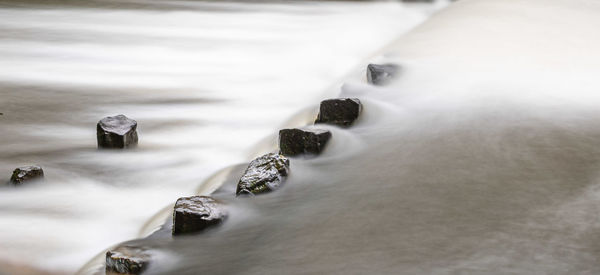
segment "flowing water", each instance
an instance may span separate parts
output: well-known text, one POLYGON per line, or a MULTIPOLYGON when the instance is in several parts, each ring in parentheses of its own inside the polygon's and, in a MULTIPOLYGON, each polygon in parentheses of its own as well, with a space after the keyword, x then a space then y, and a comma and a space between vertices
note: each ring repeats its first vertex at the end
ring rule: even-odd
POLYGON ((0 269, 9 267, 24 271, 41 270, 71 274, 96 254, 117 243, 137 237, 144 224, 156 213, 179 197, 196 193, 202 181, 223 167, 246 161, 271 144, 277 129, 299 111, 310 110, 321 99, 338 93, 339 89, 329 89, 330 85, 378 49, 424 20, 444 3, 407 5, 395 2, 214 2, 192 1, 0 1, 0 177, 8 179, 13 169, 21 165, 40 164, 45 170, 46 182, 0 190, 0 269), (140 145, 135 149, 120 152, 96 150, 95 125, 103 116, 124 114, 138 121, 140 145))

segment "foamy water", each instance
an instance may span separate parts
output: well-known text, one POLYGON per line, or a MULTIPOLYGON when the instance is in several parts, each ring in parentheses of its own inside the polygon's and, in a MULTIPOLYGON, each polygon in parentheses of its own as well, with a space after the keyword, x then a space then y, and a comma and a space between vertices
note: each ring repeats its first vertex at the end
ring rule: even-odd
POLYGON ((39 164, 45 169, 46 182, 18 188, 3 188, 0 193, 0 262, 31 265, 44 270, 72 273, 89 259, 109 246, 139 236, 140 229, 155 213, 181 196, 194 194, 203 180, 220 168, 248 160, 256 151, 255 144, 260 144, 294 113, 321 100, 327 94, 338 93, 327 88, 351 68, 392 39, 423 21, 437 7, 429 5, 404 6, 393 2, 367 3, 328 3, 298 2, 282 4, 155 1, 151 3, 124 1, 97 6, 40 6, 5 3, 0 10, 0 115, 0 174, 7 179, 14 168, 22 165, 39 164), (132 152, 96 151, 95 124, 101 117, 123 113, 139 122, 140 146, 132 152))

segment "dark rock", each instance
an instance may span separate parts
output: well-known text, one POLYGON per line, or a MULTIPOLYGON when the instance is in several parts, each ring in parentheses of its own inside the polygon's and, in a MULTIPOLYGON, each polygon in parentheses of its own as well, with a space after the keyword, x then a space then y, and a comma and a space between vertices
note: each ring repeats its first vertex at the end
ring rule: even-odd
POLYGON ((354 98, 339 98, 335 99, 331 99, 325 100, 321 102, 320 107, 319 113, 315 123, 321 123, 332 124, 344 127, 350 126, 358 117, 362 109, 362 105, 358 99, 354 98))
POLYGON ((109 251, 106 254, 106 273, 108 274, 112 273, 127 274, 139 274, 143 272, 147 267, 150 261, 151 257, 144 248, 129 246, 121 246, 109 251))
POLYGON ((38 180, 42 180, 44 177, 44 173, 42 168, 38 166, 24 166, 26 167, 21 167, 14 170, 9 182, 11 184, 16 185, 20 185, 26 182, 38 180))
POLYGON ((279 133, 279 138, 280 154, 287 156, 295 156, 303 154, 319 155, 324 148, 332 135, 330 131, 321 129, 301 129, 295 128, 293 129, 282 129, 279 133))
POLYGON ((223 207, 221 203, 211 197, 205 196, 193 196, 191 197, 183 197, 178 199, 175 205, 173 216, 173 225, 172 234, 177 235, 189 233, 194 233, 202 231, 210 227, 221 224, 227 218, 227 212, 223 207))
POLYGON ((367 67, 367 78, 368 82, 372 84, 381 86, 387 84, 392 79, 396 76, 396 75, 399 70, 399 66, 392 64, 385 64, 381 65, 375 64, 369 64, 367 67))
POLYGON ((283 182, 288 174, 289 164, 289 159, 282 155, 274 153, 269 153, 255 159, 251 162, 238 183, 236 192, 236 196, 243 194, 257 194, 269 192, 278 188, 283 182))
POLYGON ((99 121, 97 125, 97 139, 99 148, 124 148, 137 146, 138 141, 138 137, 136 129, 137 127, 137 121, 130 119, 123 115, 118 115, 111 117, 106 117, 99 121))

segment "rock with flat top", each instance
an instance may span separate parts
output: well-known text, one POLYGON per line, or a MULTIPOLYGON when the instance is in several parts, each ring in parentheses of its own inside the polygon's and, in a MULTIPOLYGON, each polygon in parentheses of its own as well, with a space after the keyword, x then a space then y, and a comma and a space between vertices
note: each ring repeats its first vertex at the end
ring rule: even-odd
POLYGON ((251 162, 238 183, 236 192, 236 196, 243 195, 254 195, 272 191, 280 187, 287 176, 289 171, 289 159, 282 155, 275 153, 269 153, 255 159, 251 162))
POLYGON ((151 259, 150 255, 144 248, 131 246, 121 246, 109 251, 106 254, 106 274, 139 274, 146 270, 151 259))
POLYGON ((383 65, 375 64, 369 64, 367 67, 367 79, 370 84, 381 86, 388 84, 397 74, 399 70, 399 66, 392 64, 381 64, 383 65))
POLYGON ((335 99, 331 99, 325 100, 321 102, 318 116, 315 123, 331 124, 343 127, 347 127, 351 125, 359 116, 362 110, 362 105, 359 99, 355 98, 337 98, 335 99))
POLYGON ((308 129, 295 128, 291 129, 282 129, 279 133, 279 139, 280 153, 285 156, 310 155, 317 155, 321 153, 330 139, 332 135, 330 131, 322 129, 308 129))
POLYGON ((16 186, 27 182, 36 181, 44 179, 44 174, 43 169, 39 166, 27 166, 21 167, 15 169, 10 179, 9 183, 16 186))
POLYGON ((123 115, 116 115, 118 116, 106 117, 99 121, 97 125, 97 134, 98 148, 122 149, 136 146, 138 142, 137 123, 135 120, 130 119, 123 115))
POLYGON ((221 224, 227 218, 227 212, 219 201, 207 196, 193 196, 191 197, 183 197, 178 199, 175 205, 173 216, 173 225, 172 234, 176 235, 200 232, 208 228, 221 224))

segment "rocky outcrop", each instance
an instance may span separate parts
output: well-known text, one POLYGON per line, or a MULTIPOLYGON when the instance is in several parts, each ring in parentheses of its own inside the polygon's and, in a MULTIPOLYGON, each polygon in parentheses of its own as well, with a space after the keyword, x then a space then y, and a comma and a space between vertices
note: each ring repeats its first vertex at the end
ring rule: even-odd
POLYGON ((221 224, 227 217, 227 212, 219 201, 207 196, 194 196, 190 197, 183 197, 178 199, 175 205, 173 216, 173 223, 172 234, 176 235, 194 233, 200 232, 208 228, 221 224))
POLYGON ((17 186, 15 185, 20 185, 27 182, 40 180, 44 179, 44 174, 43 169, 39 166, 26 166, 24 167, 20 167, 15 169, 8 183, 17 186))
POLYGON ((321 129, 303 129, 296 128, 292 129, 282 129, 279 133, 279 138, 280 154, 287 156, 295 156, 304 154, 313 155, 317 155, 321 153, 330 139, 332 135, 330 131, 321 129))
POLYGON ((392 64, 384 64, 380 65, 376 64, 369 64, 367 67, 367 79, 370 84, 381 86, 388 84, 397 74, 399 70, 399 66, 392 64))
POLYGON ((121 246, 109 251, 106 254, 106 273, 109 274, 113 273, 122 274, 140 274, 146 269, 149 264, 151 257, 144 248, 129 246, 121 246))
POLYGON ((359 116, 362 110, 362 105, 359 99, 353 98, 337 98, 335 99, 331 99, 325 100, 321 102, 318 116, 315 123, 320 123, 331 124, 346 127, 350 126, 359 116))
POLYGON ((97 125, 97 134, 98 148, 114 148, 121 149, 136 146, 138 142, 137 123, 135 120, 130 119, 123 115, 116 115, 118 116, 106 117, 99 121, 97 125))
POLYGON ((285 156, 275 153, 269 153, 255 159, 251 162, 238 183, 235 196, 253 194, 258 194, 272 191, 280 187, 288 174, 289 164, 289 160, 285 156))

